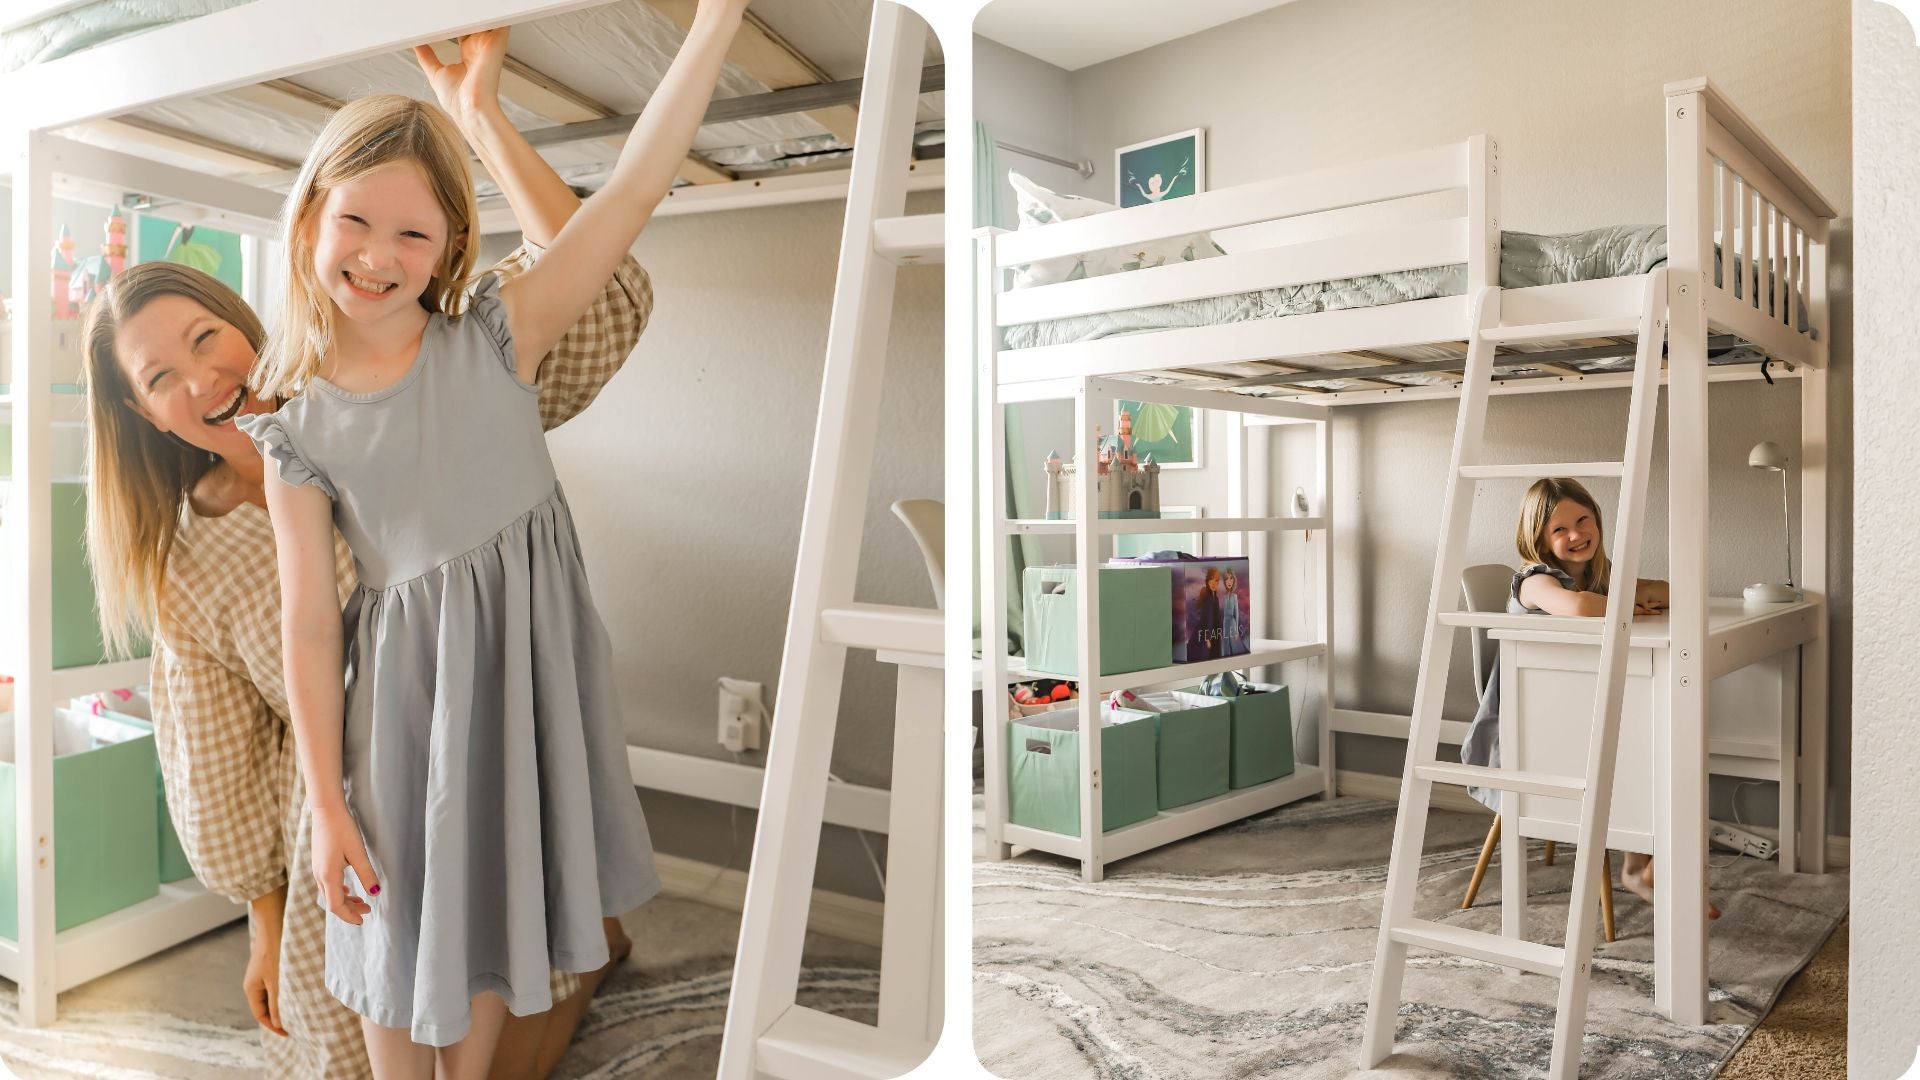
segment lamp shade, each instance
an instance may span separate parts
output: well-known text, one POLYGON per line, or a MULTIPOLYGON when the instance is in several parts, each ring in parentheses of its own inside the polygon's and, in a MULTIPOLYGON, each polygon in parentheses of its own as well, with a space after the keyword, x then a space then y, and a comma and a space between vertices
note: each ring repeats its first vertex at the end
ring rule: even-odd
POLYGON ((1782 447, 1772 441, 1765 441, 1754 446, 1750 453, 1748 463, 1750 467, 1771 471, 1783 471, 1787 465, 1788 459, 1782 447))

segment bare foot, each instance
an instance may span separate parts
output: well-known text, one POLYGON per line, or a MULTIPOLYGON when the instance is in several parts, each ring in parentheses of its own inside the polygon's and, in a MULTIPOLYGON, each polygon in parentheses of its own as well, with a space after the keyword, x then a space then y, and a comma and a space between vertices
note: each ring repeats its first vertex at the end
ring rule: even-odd
MULTIPOLYGON (((1649 903, 1653 903, 1654 881, 1654 869, 1651 857, 1630 854, 1623 862, 1621 876, 1621 885, 1649 903)), ((1705 903, 1707 917, 1711 920, 1717 920, 1723 913, 1709 898, 1705 903)))

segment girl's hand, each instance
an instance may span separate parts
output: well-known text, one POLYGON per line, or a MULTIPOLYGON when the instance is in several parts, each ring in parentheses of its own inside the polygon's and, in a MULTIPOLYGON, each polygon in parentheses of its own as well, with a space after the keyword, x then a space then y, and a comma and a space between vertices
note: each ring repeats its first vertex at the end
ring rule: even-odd
POLYGON ((443 64, 429 44, 414 46, 415 56, 430 84, 439 103, 465 132, 472 117, 499 111, 498 92, 500 74, 507 52, 509 29, 502 27, 466 35, 458 40, 460 59, 457 63, 443 64))
POLYGON ((256 931, 253 935, 250 954, 243 978, 243 990, 252 1014, 260 1026, 284 1038, 288 1035, 280 1020, 279 1001, 279 956, 281 944, 281 931, 278 922, 256 921, 256 931))
POLYGON ((369 895, 377 895, 381 888, 374 876, 361 834, 342 801, 327 806, 315 805, 313 812, 312 841, 312 870, 328 911, 351 925, 360 925, 364 916, 371 913, 371 905, 351 893, 344 884, 343 870, 350 865, 369 895))

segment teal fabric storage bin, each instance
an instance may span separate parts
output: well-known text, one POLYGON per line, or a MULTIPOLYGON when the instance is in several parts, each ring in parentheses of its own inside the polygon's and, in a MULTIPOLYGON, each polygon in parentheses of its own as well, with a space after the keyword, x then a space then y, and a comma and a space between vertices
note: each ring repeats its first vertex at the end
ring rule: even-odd
POLYGON ((1172 694, 1150 695, 1150 700, 1167 711, 1156 713, 1115 709, 1116 715, 1153 719, 1157 729, 1157 773, 1159 808, 1165 810, 1223 795, 1229 791, 1232 730, 1231 710, 1228 702, 1189 692, 1186 696, 1204 703, 1191 705, 1172 694))
MULTIPOLYGON (((1171 573, 1166 567, 1103 567, 1099 569, 1101 674, 1110 675, 1165 667, 1172 664, 1171 613, 1166 599, 1172 587, 1171 573)), ((1072 566, 1028 567, 1024 579, 1024 615, 1025 667, 1030 671, 1078 679, 1077 594, 1077 568, 1072 566)))
MULTIPOLYGON (((156 896, 159 880, 157 804, 152 792, 158 763, 151 733, 129 730, 112 720, 59 710, 56 723, 107 735, 85 739, 90 745, 60 754, 53 758, 55 907, 55 929, 65 930, 156 896)), ((16 800, 18 771, 13 761, 0 762, 0 937, 18 941, 16 800)), ((11 723, 4 725, 5 750, 12 751, 11 723)))
POLYGON ((1275 780, 1294 773, 1295 763, 1290 697, 1286 686, 1277 684, 1247 684, 1253 692, 1226 699, 1186 692, 1176 694, 1185 703, 1228 703, 1231 717, 1230 788, 1240 789, 1275 780))
MULTIPOLYGON (((166 796, 163 776, 160 772, 156 756, 154 782, 158 823, 157 841, 159 864, 159 880, 162 884, 173 883, 195 876, 172 822, 166 796)), ((98 714, 132 728, 151 734, 153 729, 150 721, 109 711, 98 714)))
MULTIPOLYGON (((1080 733, 1077 707, 1008 721, 1008 820, 1015 824, 1070 836, 1080 836, 1080 733)), ((1101 727, 1101 774, 1103 833, 1153 817, 1158 811, 1155 725, 1126 718, 1101 727)))

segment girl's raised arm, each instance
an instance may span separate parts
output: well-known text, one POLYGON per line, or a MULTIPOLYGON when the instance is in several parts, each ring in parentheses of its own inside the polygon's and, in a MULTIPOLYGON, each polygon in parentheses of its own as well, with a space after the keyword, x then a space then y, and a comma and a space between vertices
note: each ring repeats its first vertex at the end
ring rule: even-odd
POLYGON ((466 35, 459 39, 460 61, 449 64, 441 62, 430 45, 417 45, 413 51, 441 106, 449 114, 489 175, 498 183, 529 243, 548 247, 582 202, 505 116, 498 99, 499 76, 507 54, 509 31, 504 27, 466 35))
POLYGON ((262 477, 274 531, 283 604, 282 632, 287 696, 308 803, 313 809, 312 869, 330 912, 356 926, 371 907, 345 891, 342 870, 349 864, 370 894, 379 890, 360 834, 347 810, 343 787, 344 649, 329 495, 315 486, 289 484, 270 466, 262 477))
POLYGON ((704 116, 726 54, 747 5, 745 0, 701 0, 693 23, 677 56, 631 132, 606 186, 585 202, 533 268, 501 287, 521 380, 531 383, 538 361, 577 319, 610 276, 672 184, 704 116))

